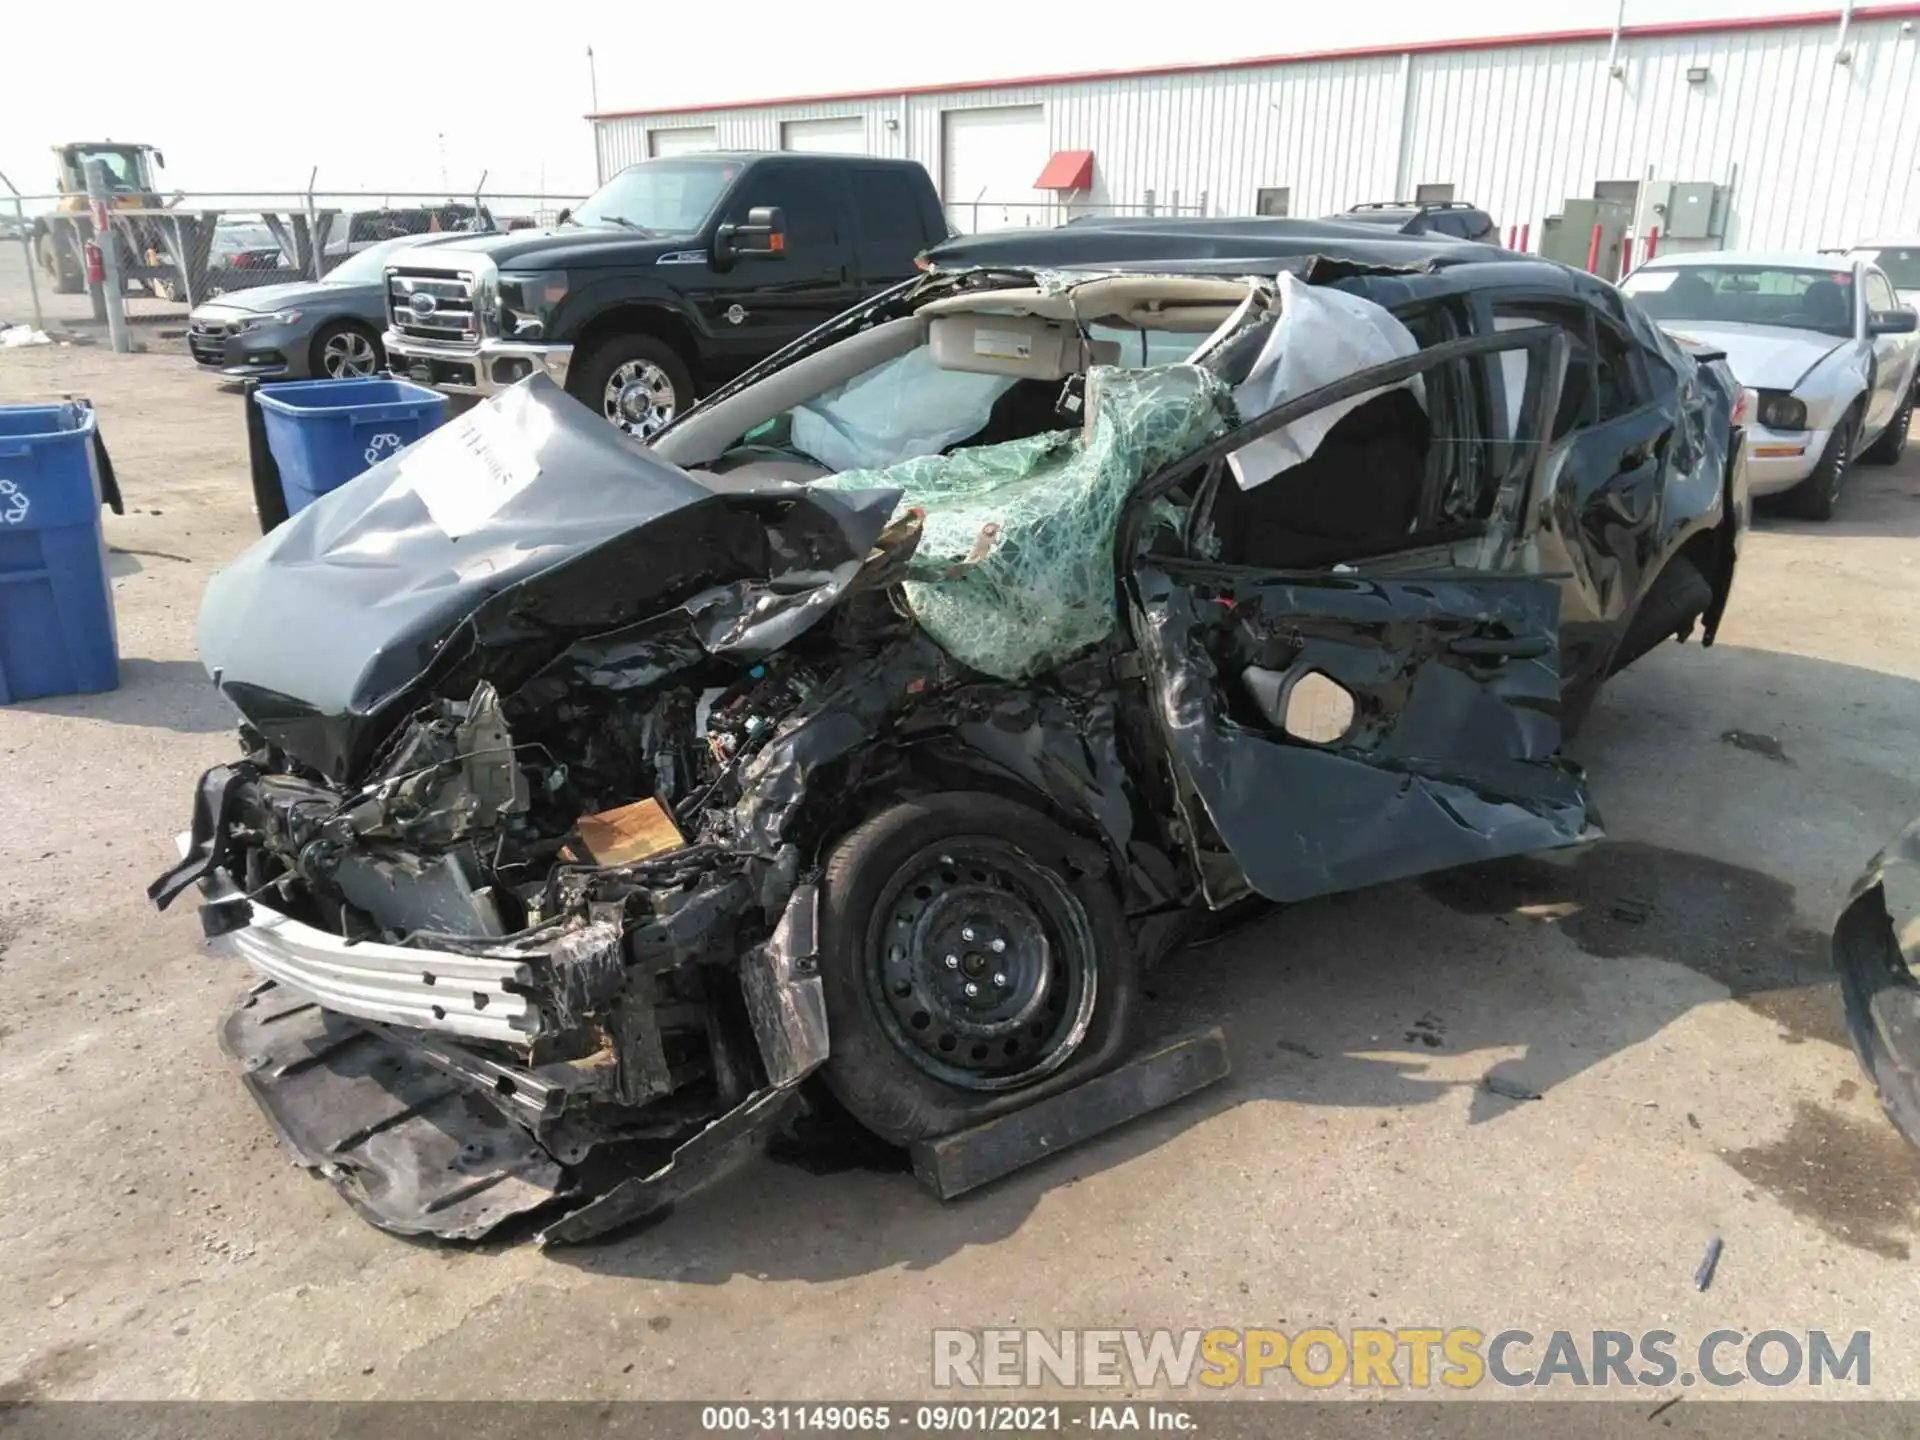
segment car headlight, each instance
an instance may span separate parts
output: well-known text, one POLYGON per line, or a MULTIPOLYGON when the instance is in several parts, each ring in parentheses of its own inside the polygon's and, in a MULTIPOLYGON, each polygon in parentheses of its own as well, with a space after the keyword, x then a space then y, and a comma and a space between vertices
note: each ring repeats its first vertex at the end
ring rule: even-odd
POLYGON ((275 326, 292 324, 300 319, 300 312, 295 309, 276 312, 251 314, 240 317, 234 322, 234 330, 239 333, 275 326))
POLYGON ((499 332, 502 338, 510 340, 538 340, 544 338, 550 329, 553 313, 568 293, 568 275, 562 270, 536 272, 505 272, 498 277, 499 332))
POLYGON ((1784 391, 1760 391, 1757 412, 1758 423, 1770 429, 1792 431, 1807 429, 1807 411, 1805 403, 1784 391))

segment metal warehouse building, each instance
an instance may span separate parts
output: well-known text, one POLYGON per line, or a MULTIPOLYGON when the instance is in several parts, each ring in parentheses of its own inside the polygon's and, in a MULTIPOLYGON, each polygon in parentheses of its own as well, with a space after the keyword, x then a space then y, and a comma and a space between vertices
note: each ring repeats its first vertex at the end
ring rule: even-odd
POLYGON ((834 95, 593 116, 600 176, 644 158, 715 148, 847 151, 918 159, 934 177, 958 230, 1059 222, 1080 213, 1330 214, 1362 201, 1404 198, 1469 200, 1491 211, 1505 232, 1526 227, 1537 250, 1544 228, 1587 226, 1597 201, 1640 236, 1658 226, 1661 248, 1840 246, 1875 234, 1920 232, 1920 4, 1801 16, 1594 30, 834 95))

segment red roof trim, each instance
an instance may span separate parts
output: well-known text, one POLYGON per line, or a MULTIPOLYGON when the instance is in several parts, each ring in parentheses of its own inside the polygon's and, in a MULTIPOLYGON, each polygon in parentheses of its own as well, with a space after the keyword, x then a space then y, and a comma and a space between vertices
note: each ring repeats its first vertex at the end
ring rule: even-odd
POLYGON ((1054 153, 1034 183, 1034 189, 1061 192, 1083 191, 1091 188, 1094 166, 1094 152, 1087 150, 1069 150, 1054 153))
MULTIPOLYGON (((1539 46, 1612 39, 1610 27, 1370 46, 1203 62, 1184 62, 1155 66, 1064 73, 706 103, 649 109, 612 110, 588 113, 588 120, 670 117, 733 109, 761 110, 784 106, 967 92, 995 89, 1236 70, 1322 61, 1539 46)), ((1667 22, 1622 27, 1621 39, 1641 39, 1691 34, 1732 33, 1839 24, 1842 13, 1836 10, 1773 16, 1667 22)), ((1851 15, 1854 23, 1886 19, 1920 19, 1920 3, 1855 7, 1851 15)))

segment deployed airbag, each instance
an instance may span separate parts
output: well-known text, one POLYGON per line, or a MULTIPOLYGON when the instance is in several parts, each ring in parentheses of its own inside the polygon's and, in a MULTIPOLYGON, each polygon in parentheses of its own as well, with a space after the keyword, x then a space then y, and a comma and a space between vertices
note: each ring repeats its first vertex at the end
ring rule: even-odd
MULTIPOLYGON (((1246 380, 1232 392, 1240 420, 1248 422, 1284 403, 1369 368, 1418 353, 1419 344, 1402 323, 1380 304, 1340 290, 1309 284, 1284 271, 1277 281, 1279 314, 1246 380)), ((1376 389, 1333 403, 1245 446, 1228 457, 1229 468, 1242 489, 1252 489, 1311 456, 1338 420, 1384 391, 1376 389)), ((1417 377, 1404 383, 1424 405, 1424 390, 1417 377)))

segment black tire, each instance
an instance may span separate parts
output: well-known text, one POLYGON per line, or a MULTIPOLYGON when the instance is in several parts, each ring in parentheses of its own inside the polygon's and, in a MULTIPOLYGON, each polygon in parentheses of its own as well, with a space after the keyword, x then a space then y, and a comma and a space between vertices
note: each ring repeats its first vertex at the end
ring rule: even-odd
POLYGON ((1070 1087, 1116 1064, 1126 1053, 1139 991, 1138 960, 1112 886, 1076 866, 1086 847, 1030 807, 995 796, 958 791, 897 803, 846 835, 833 850, 822 880, 820 956, 831 1051, 821 1077, 846 1109, 875 1135, 900 1145, 960 1130, 1070 1087), (981 999, 961 995, 968 984, 979 986, 981 999))
POLYGON ((1920 985, 1905 962, 1885 900, 1884 886, 1874 886, 1856 899, 1840 917, 1832 938, 1832 958, 1838 974, 1850 1036, 1864 1069, 1875 1084, 1884 1110, 1908 1142, 1920 1146, 1920 1054, 1898 1052, 1890 1043, 1891 1037, 1920 1035, 1920 985))
POLYGON ((1914 395, 1910 392, 1903 404, 1892 418, 1887 428, 1861 456, 1862 461, 1879 465, 1894 465, 1900 460, 1905 450, 1915 407, 1914 395))
POLYGON ((1641 599, 1614 654, 1608 674, 1618 673, 1671 637, 1680 634, 1703 616, 1713 600, 1713 587, 1690 558, 1677 554, 1661 571, 1641 599))
POLYGON ((614 336, 596 344, 583 358, 577 357, 568 375, 568 392, 632 437, 645 441, 675 415, 692 405, 696 397, 690 368, 671 343, 655 335, 642 333, 614 336), (639 402, 643 392, 652 401, 660 394, 645 379, 645 367, 653 367, 671 389, 671 405, 664 410, 656 403, 647 404, 643 415, 639 402), (623 405, 609 393, 623 367, 636 367, 631 385, 622 388, 631 401, 623 405))
POLYGON ((1857 405, 1846 413, 1831 433, 1812 474, 1780 497, 1783 511, 1794 517, 1824 522, 1832 518, 1849 472, 1861 422, 1861 408, 1857 405))
POLYGON ((365 378, 382 374, 387 364, 379 335, 369 325, 349 320, 336 320, 321 327, 310 342, 308 359, 309 375, 315 378, 365 378))
POLYGON ((79 266, 69 260, 67 250, 51 230, 40 237, 39 246, 41 266, 55 294, 69 295, 81 293, 84 289, 84 275, 79 266))

